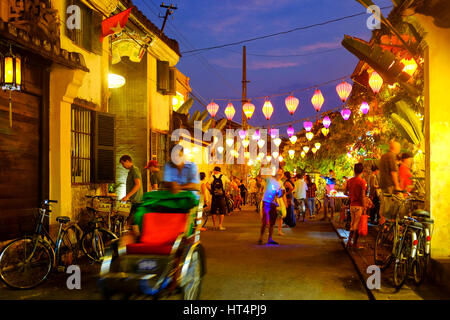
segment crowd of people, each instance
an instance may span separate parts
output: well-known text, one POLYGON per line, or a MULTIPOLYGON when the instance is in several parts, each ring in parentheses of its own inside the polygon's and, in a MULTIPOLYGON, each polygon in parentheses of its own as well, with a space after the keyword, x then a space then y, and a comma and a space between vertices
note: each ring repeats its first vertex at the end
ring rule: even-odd
MULTIPOLYGON (((211 173, 199 172, 196 164, 183 158, 183 148, 175 143, 170 150, 171 154, 175 147, 179 148, 177 158, 165 164, 162 179, 157 161, 152 160, 143 168, 150 171, 150 190, 167 189, 174 193, 182 191, 192 191, 197 194, 204 208, 211 218, 213 230, 225 231, 224 216, 236 210, 241 210, 243 205, 251 205, 261 217, 261 231, 258 243, 263 243, 263 236, 267 227, 269 232, 267 244, 278 244, 273 239, 274 225, 278 226, 278 235, 283 236, 282 225, 295 226, 295 211, 303 212, 303 222, 307 211, 310 219, 317 219, 316 200, 318 189, 313 177, 302 172, 295 174, 284 170, 280 167, 274 176, 266 177, 259 175, 246 181, 235 176, 227 177, 217 165, 211 173)), ((348 196, 351 219, 349 246, 358 247, 358 229, 361 216, 364 212, 369 213, 372 224, 384 223, 383 210, 383 196, 403 191, 410 192, 413 187, 411 170, 412 156, 409 152, 400 154, 400 143, 392 141, 389 146, 389 151, 384 154, 379 161, 379 167, 373 164, 370 174, 364 174, 364 165, 358 162, 354 167, 354 176, 348 180, 345 176, 340 187, 336 187, 336 176, 333 170, 329 170, 328 176, 320 176, 325 180, 326 184, 323 200, 323 219, 332 220, 335 210, 335 199, 331 192, 338 188, 348 196)), ((126 194, 121 201, 131 201, 132 207, 128 222, 133 225, 133 216, 142 199, 143 193, 141 172, 133 163, 130 156, 125 155, 120 158, 121 165, 129 171, 126 182, 126 194)))

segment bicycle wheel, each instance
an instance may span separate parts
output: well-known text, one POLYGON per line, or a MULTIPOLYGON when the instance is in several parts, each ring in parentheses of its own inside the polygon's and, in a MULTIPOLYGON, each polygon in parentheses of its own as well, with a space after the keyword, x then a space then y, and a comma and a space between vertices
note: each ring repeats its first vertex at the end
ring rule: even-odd
POLYGON ((419 234, 416 258, 413 263, 413 269, 414 281, 416 285, 422 284, 426 276, 428 263, 429 263, 429 254, 427 254, 425 250, 426 242, 426 238, 423 231, 419 234))
POLYGON ((79 245, 79 232, 74 225, 64 230, 61 235, 61 239, 62 239, 58 255, 58 266, 64 266, 65 269, 69 266, 77 263, 79 255, 80 250, 79 245))
POLYGON ((384 270, 388 268, 392 262, 393 241, 394 235, 392 226, 385 224, 379 227, 380 229, 375 240, 374 253, 374 260, 376 265, 380 267, 381 270, 384 270))
POLYGON ((395 262, 393 278, 394 285, 396 289, 400 289, 406 281, 407 276, 409 272, 410 259, 412 247, 412 240, 411 233, 407 232, 403 241, 399 241, 397 246, 395 262))
POLYGON ((112 232, 102 228, 94 228, 88 232, 83 235, 81 242, 82 249, 84 253, 90 260, 95 262, 100 263, 104 257, 106 248, 108 247, 113 239, 119 238, 112 232))
POLYGON ((51 270, 53 263, 53 254, 47 246, 40 240, 36 238, 27 237, 15 240, 8 244, 0 253, 0 277, 5 284, 13 288, 20 289, 30 289, 35 287, 42 283, 48 276, 51 270))
POLYGON ((202 278, 202 272, 203 274, 202 265, 202 256, 197 248, 196 248, 193 253, 191 258, 189 262, 188 269, 185 280, 185 284, 182 288, 183 298, 185 300, 197 300, 199 297, 201 292, 202 278))

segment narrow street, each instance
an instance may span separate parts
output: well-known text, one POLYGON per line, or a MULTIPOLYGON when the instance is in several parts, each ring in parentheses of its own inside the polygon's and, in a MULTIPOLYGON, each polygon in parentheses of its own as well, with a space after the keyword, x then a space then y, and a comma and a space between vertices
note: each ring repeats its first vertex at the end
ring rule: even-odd
MULTIPOLYGON (((359 278, 351 261, 343 248, 337 235, 329 222, 315 221, 299 222, 295 228, 283 228, 284 236, 276 236, 277 228, 274 232, 274 240, 280 243, 280 246, 257 245, 260 225, 259 215, 255 211, 244 210, 225 217, 224 225, 227 231, 216 231, 208 230, 202 233, 201 240, 205 247, 207 255, 207 274, 204 279, 201 297, 202 300, 216 299, 220 300, 233 299, 295 300, 336 299, 351 299, 355 300, 368 299, 365 289, 359 278)), ((208 221, 207 227, 212 227, 212 221, 208 221)))
MULTIPOLYGON (((204 279, 200 300, 314 300, 318 299, 367 300, 368 296, 349 257, 343 248, 337 235, 329 222, 315 221, 300 223, 294 228, 283 228, 284 236, 274 236, 275 241, 279 241, 280 246, 257 245, 259 230, 259 215, 248 207, 241 211, 236 211, 230 216, 225 217, 226 232, 209 230, 201 233, 201 240, 205 247, 207 258, 207 273, 204 279)), ((8 289, 1 284, 0 299, 14 300, 18 299, 79 300, 89 300, 102 299, 95 282, 99 267, 85 262, 81 264, 82 278, 82 290, 69 290, 66 286, 67 275, 63 273, 52 274, 47 281, 35 289, 22 291, 8 289)), ((208 220, 207 227, 212 227, 212 221, 208 220)))

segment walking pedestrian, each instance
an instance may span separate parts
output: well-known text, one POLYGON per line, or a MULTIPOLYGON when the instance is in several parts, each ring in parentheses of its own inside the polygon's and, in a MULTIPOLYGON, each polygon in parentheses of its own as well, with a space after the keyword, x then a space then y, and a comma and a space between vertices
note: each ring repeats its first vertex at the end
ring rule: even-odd
POLYGON ((203 172, 200 173, 201 194, 201 199, 204 200, 199 203, 203 203, 203 221, 204 221, 202 225, 201 231, 205 231, 208 229, 205 227, 207 220, 208 216, 211 209, 211 195, 208 189, 207 188, 207 183, 206 174, 203 172))
POLYGON ((213 173, 208 182, 207 186, 212 196, 211 207, 211 213, 213 224, 213 229, 216 229, 216 215, 219 214, 219 230, 223 231, 227 229, 223 227, 224 216, 226 211, 226 202, 225 196, 227 188, 232 183, 225 175, 221 174, 221 167, 215 167, 213 173))
POLYGON ((350 232, 347 244, 348 247, 361 248, 357 243, 359 235, 358 232, 361 216, 367 206, 366 195, 367 185, 364 179, 362 179, 362 175, 364 168, 362 163, 357 163, 354 167, 354 177, 350 179, 347 183, 346 190, 350 198, 350 202, 351 224, 350 232))
POLYGON ((305 213, 303 208, 307 208, 306 199, 307 184, 305 180, 305 174, 306 173, 302 172, 297 176, 297 180, 295 181, 293 195, 294 193, 294 206, 303 213, 303 221, 305 217, 305 213))
POLYGON ((156 160, 150 160, 144 168, 144 169, 148 169, 150 172, 150 190, 148 191, 154 191, 158 190, 161 182, 160 171, 158 163, 156 160))
POLYGON ((243 178, 242 180, 241 178, 239 187, 241 196, 243 203, 243 205, 246 205, 246 195, 248 191, 244 183, 243 182, 243 178))
POLYGON ((380 192, 378 173, 379 175, 379 169, 376 165, 372 165, 371 169, 372 173, 369 179, 369 197, 371 200, 373 204, 373 206, 370 210, 370 215, 372 225, 373 224, 378 224, 380 219, 379 215, 380 205, 380 192))
POLYGON ((256 205, 256 212, 259 213, 260 213, 262 198, 263 195, 265 191, 265 182, 260 175, 258 175, 255 180, 255 193, 254 198, 256 205))
POLYGON ((286 224, 290 226, 291 227, 295 225, 294 204, 294 199, 293 192, 295 188, 295 184, 292 178, 291 173, 286 171, 284 174, 285 178, 284 187, 286 191, 285 198, 286 196, 286 216, 285 220, 286 224))
POLYGON ((316 184, 314 183, 309 175, 306 176, 307 186, 306 196, 307 198, 308 206, 310 218, 315 218, 315 200, 316 196, 317 188, 316 184))
POLYGON ((262 201, 262 217, 261 222, 262 222, 258 244, 263 244, 263 238, 267 224, 269 231, 268 240, 267 244, 279 244, 273 240, 273 229, 276 222, 277 216, 277 208, 276 199, 282 197, 282 186, 279 181, 283 176, 283 169, 279 168, 275 176, 269 178, 267 184, 262 201))
POLYGON ((329 172, 329 176, 327 177, 323 176, 323 177, 326 181, 326 193, 324 197, 324 216, 322 220, 328 219, 331 220, 333 219, 335 208, 335 204, 334 199, 331 195, 331 191, 334 190, 336 183, 336 177, 334 171, 330 169, 329 172), (330 218, 328 218, 328 209, 330 209, 330 218))
MULTIPOLYGON (((253 179, 255 178, 251 178, 248 186, 250 196, 249 201, 250 205, 258 205, 256 200, 257 196, 257 179, 259 178, 253 179)), ((257 212, 259 209, 257 206, 257 212)), ((261 177, 260 178, 261 180, 261 177)))
POLYGON ((128 172, 126 183, 126 195, 120 200, 125 202, 130 200, 132 205, 131 208, 130 213, 127 219, 127 225, 134 225, 134 215, 138 207, 142 200, 143 194, 142 182, 142 178, 140 170, 133 164, 132 159, 129 155, 123 155, 119 160, 122 165, 128 172))

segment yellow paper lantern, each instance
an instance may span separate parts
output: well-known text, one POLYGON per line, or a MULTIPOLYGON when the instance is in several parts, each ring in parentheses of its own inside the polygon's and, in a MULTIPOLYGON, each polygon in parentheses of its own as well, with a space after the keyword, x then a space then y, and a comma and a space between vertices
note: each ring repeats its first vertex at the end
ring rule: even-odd
POLYGON ((255 107, 252 103, 248 102, 244 104, 243 109, 245 116, 250 120, 254 112, 255 108, 255 107))
POLYGON ((381 76, 376 72, 374 71, 371 75, 369 80, 369 84, 374 93, 377 94, 380 90, 383 84, 383 80, 381 76))
POLYGON ((321 130, 323 135, 326 136, 328 135, 329 131, 330 130, 326 128, 322 128, 321 130))
POLYGON ((311 132, 307 132, 306 135, 306 139, 307 137, 308 141, 311 141, 314 136, 315 135, 311 132))

